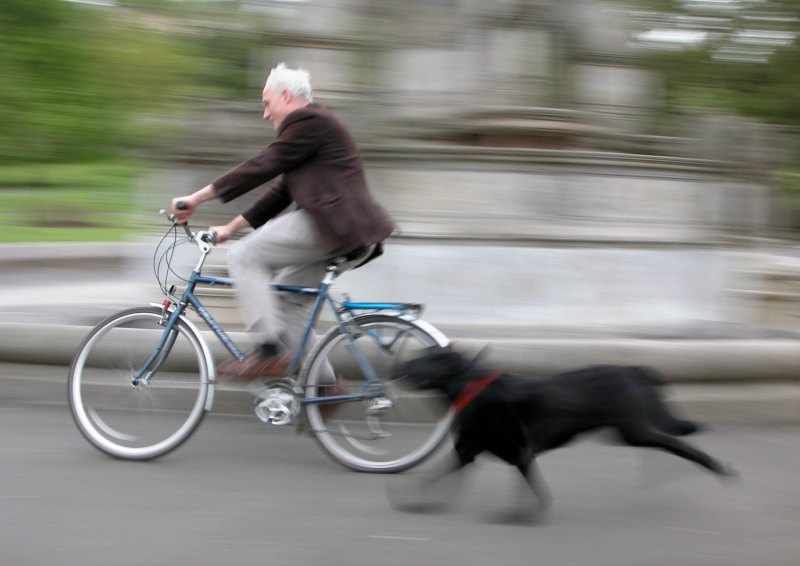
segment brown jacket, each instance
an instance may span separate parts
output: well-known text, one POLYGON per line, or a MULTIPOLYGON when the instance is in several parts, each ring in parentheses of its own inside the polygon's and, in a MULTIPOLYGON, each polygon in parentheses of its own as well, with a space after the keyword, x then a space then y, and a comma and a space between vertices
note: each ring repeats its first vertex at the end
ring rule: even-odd
POLYGON ((278 139, 257 155, 241 164, 212 183, 215 193, 223 202, 227 202, 283 173, 282 179, 248 210, 242 214, 254 228, 261 226, 294 202, 312 216, 322 234, 334 245, 350 248, 382 241, 390 235, 394 227, 386 212, 374 202, 368 190, 361 160, 354 142, 343 125, 332 113, 317 105, 312 104, 287 115, 278 130, 278 139))

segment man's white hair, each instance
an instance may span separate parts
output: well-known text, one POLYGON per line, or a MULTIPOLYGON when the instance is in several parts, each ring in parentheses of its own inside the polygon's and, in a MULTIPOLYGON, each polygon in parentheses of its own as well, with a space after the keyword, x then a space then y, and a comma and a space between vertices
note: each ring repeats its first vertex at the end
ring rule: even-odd
POLYGON ((288 91, 291 95, 303 97, 310 102, 314 101, 310 81, 310 75, 305 69, 291 69, 286 67, 285 63, 279 63, 276 67, 271 70, 266 80, 265 87, 269 90, 280 92, 284 90, 288 91))

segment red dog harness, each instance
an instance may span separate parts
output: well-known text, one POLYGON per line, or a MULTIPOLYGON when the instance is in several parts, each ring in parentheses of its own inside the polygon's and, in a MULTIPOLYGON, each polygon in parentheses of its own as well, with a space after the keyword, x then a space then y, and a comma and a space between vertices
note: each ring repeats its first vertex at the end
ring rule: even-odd
POLYGON ((486 376, 475 380, 468 383, 453 403, 453 407, 455 414, 461 411, 481 393, 484 389, 501 376, 501 373, 498 369, 486 376))

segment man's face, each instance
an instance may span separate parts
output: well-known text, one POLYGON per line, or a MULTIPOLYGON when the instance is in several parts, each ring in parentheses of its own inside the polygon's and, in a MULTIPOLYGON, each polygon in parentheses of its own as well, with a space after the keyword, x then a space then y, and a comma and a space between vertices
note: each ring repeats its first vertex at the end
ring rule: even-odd
POLYGON ((288 113, 288 105, 290 97, 287 91, 278 92, 265 87, 262 92, 262 101, 264 108, 263 119, 272 122, 275 129, 279 127, 285 117, 288 113))

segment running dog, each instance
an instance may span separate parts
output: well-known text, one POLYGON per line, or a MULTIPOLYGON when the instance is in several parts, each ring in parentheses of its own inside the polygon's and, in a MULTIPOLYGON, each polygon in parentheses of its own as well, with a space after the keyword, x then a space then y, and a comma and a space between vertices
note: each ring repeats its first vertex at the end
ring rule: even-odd
POLYGON ((609 428, 616 432, 623 443, 632 446, 661 449, 691 461, 721 477, 734 476, 734 471, 708 454, 677 438, 698 431, 699 424, 673 416, 660 394, 659 388, 665 382, 657 372, 645 367, 608 365, 583 368, 542 379, 527 379, 497 372, 481 371, 462 355, 448 348, 435 348, 401 366, 397 377, 407 381, 411 387, 423 390, 438 390, 446 396, 455 411, 455 457, 452 464, 426 481, 428 488, 471 463, 481 452, 489 452, 518 469, 537 502, 530 506, 528 518, 532 520, 551 505, 551 496, 536 466, 536 458, 539 454, 565 445, 579 434, 602 428, 609 428))

